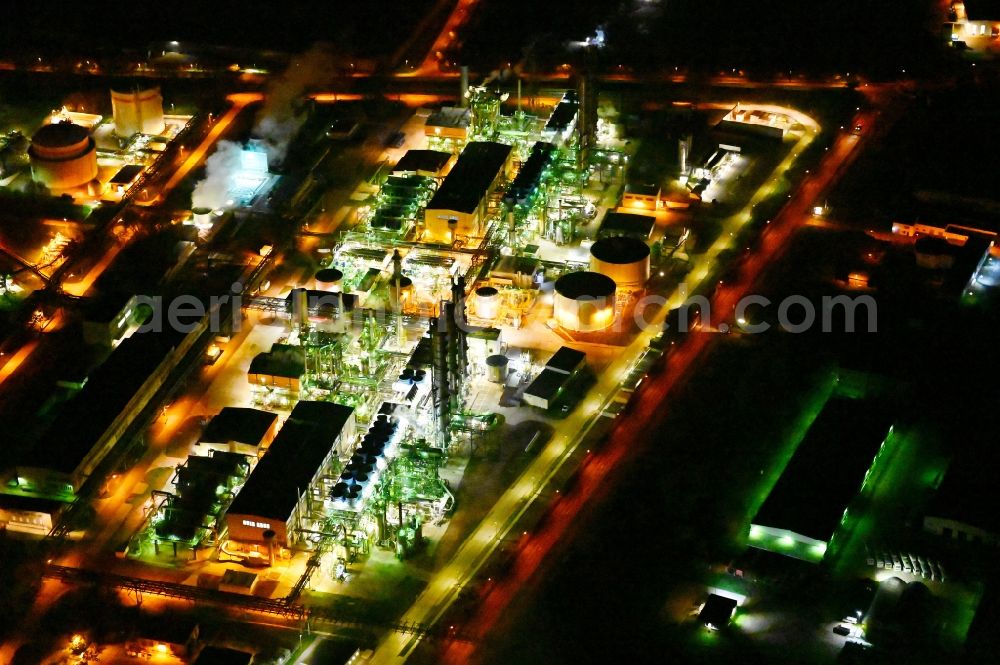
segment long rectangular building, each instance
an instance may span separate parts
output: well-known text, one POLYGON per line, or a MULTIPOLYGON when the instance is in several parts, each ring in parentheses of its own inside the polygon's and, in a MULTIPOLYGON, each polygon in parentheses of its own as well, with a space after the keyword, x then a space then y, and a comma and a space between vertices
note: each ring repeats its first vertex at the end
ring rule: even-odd
POLYGON ((116 444, 163 386, 167 378, 187 353, 207 324, 207 316, 195 330, 185 335, 171 331, 138 333, 124 340, 91 375, 81 391, 67 403, 43 436, 29 452, 21 457, 14 470, 16 481, 21 490, 44 496, 72 497, 116 444))
POLYGON ((300 529, 310 528, 309 519, 316 501, 322 504, 324 493, 315 494, 320 477, 333 473, 338 454, 346 453, 354 438, 355 418, 353 408, 328 402, 299 401, 273 441, 228 509, 225 518, 229 539, 238 545, 245 542, 251 547, 265 542, 265 531, 274 531, 276 544, 292 546, 302 538, 300 529))
POLYGON ((891 420, 882 403, 834 397, 830 400, 808 430, 769 495, 752 521, 749 540, 751 546, 815 562, 822 560, 830 543, 845 517, 848 505, 860 491, 891 430, 891 420))
POLYGON ((482 233, 482 223, 487 215, 489 197, 510 172, 512 150, 510 146, 493 142, 470 142, 462 152, 453 168, 429 202, 425 210, 424 242, 452 244, 458 236, 476 236, 482 233))

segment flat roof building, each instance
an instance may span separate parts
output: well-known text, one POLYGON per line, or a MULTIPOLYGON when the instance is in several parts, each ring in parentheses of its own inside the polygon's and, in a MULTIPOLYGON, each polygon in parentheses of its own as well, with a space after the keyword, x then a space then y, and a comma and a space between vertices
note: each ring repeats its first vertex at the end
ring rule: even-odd
POLYGON ((829 400, 798 446, 774 487, 752 521, 749 542, 751 546, 809 561, 820 562, 847 514, 847 507, 862 488, 891 431, 891 420, 881 403, 834 397, 829 400))
POLYGON ((924 530, 950 540, 992 546, 1000 545, 1000 515, 990 497, 996 497, 996 478, 1000 459, 995 453, 978 451, 973 454, 960 452, 947 471, 943 480, 925 513, 924 530))
POLYGON ((550 409, 564 389, 578 373, 586 367, 586 353, 562 345, 549 360, 546 365, 525 390, 523 394, 523 399, 526 404, 544 409, 550 409))
POLYGON ((283 344, 274 344, 270 351, 257 354, 252 360, 248 370, 248 381, 251 385, 286 389, 293 392, 299 391, 301 378, 305 371, 305 360, 303 347, 283 344))
POLYGON ((321 508, 326 494, 316 486, 319 477, 333 473, 338 454, 346 454, 354 440, 355 418, 353 408, 334 403, 307 401, 300 401, 295 406, 265 455, 260 460, 243 487, 226 512, 225 521, 230 540, 253 544, 265 542, 264 533, 269 530, 275 532, 275 541, 284 546, 292 546, 303 539, 300 529, 314 528, 310 521, 314 512, 321 508))
POLYGON ((506 177, 510 168, 512 149, 508 145, 491 142, 471 142, 465 147, 453 168, 429 202, 425 210, 424 241, 451 244, 460 236, 476 236, 482 233, 482 223, 487 215, 489 198, 496 188, 506 177))
POLYGON ((656 219, 654 215, 648 214, 608 211, 600 225, 597 235, 598 239, 602 238, 620 236, 633 237, 644 241, 649 239, 652 234, 656 219))
POLYGON ((443 107, 438 111, 434 112, 427 118, 425 126, 425 135, 429 137, 436 137, 464 141, 468 139, 469 127, 471 123, 471 109, 456 107, 443 107))
POLYGON ((258 457, 264 453, 277 434, 280 424, 277 414, 253 408, 225 407, 218 414, 212 417, 199 439, 199 448, 244 454, 253 457, 258 457))
POLYGON ((421 149, 412 149, 407 151, 394 167, 392 173, 396 175, 414 175, 432 177, 442 177, 455 157, 450 153, 441 151, 421 149))
POLYGON ((139 333, 125 339, 91 375, 81 391, 65 405, 41 439, 17 462, 14 472, 22 490, 58 498, 74 494, 116 444, 163 386, 168 376, 187 353, 207 321, 206 316, 197 330, 186 335, 170 331, 139 333))
POLYGON ((623 207, 654 211, 660 206, 660 200, 662 191, 660 185, 656 183, 631 183, 626 185, 625 189, 622 195, 622 205, 623 207))

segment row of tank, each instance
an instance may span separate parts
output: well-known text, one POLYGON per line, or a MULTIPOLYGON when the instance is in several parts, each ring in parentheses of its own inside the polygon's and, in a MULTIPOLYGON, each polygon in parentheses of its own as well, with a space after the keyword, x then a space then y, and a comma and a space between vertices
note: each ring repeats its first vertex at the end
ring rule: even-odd
POLYGON ((376 486, 380 472, 387 468, 388 460, 395 456, 398 440, 401 434, 399 419, 381 412, 370 426, 330 493, 330 507, 338 509, 357 510, 361 508, 376 486))

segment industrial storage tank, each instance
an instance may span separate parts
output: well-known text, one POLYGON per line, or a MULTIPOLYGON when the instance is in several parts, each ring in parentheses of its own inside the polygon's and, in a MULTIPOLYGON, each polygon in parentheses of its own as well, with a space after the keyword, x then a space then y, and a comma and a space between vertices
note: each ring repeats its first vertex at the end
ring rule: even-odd
POLYGON ((33 179, 55 190, 71 189, 86 185, 95 180, 98 174, 96 143, 86 128, 70 122, 59 122, 42 126, 32 137, 31 145, 28 151, 33 179))
POLYGON ((554 317, 559 325, 568 330, 583 332, 602 330, 610 326, 614 319, 616 287, 614 280, 607 276, 594 272, 581 271, 564 275, 555 282, 554 317))
POLYGON ((611 278, 619 288, 632 289, 641 289, 650 276, 650 248, 640 239, 622 236, 615 236, 596 240, 590 250, 590 270, 611 278))
POLYGON ((487 372, 487 377, 490 382, 501 384, 506 382, 509 359, 504 355, 496 354, 498 355, 491 355, 486 358, 487 372))
POLYGON ((113 115, 116 135, 123 137, 129 137, 136 133, 149 134, 161 134, 165 128, 161 90, 157 85, 149 87, 138 87, 125 91, 112 90, 111 95, 113 115))
POLYGON ((476 297, 475 313, 478 318, 489 320, 494 320, 497 316, 499 312, 499 293, 498 289, 488 286, 484 286, 476 289, 475 293, 476 297))
POLYGON ((336 292, 341 291, 343 276, 343 272, 336 268, 330 267, 318 271, 315 275, 315 285, 317 290, 336 292))

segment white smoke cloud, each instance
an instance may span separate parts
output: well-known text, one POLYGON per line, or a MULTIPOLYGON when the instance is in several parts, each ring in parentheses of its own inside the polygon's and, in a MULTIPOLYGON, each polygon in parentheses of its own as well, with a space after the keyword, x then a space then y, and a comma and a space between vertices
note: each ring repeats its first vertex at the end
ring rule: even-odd
MULTIPOLYGON (((338 66, 338 59, 328 44, 317 44, 304 53, 293 58, 285 72, 269 84, 264 104, 257 114, 252 136, 260 141, 267 153, 269 165, 280 164, 287 152, 288 146, 306 119, 302 111, 304 95, 312 88, 328 84, 336 77, 338 66)), ((242 146, 235 142, 222 140, 218 143, 215 151, 206 161, 206 177, 196 185, 192 194, 192 207, 218 208, 227 206, 233 179, 241 169, 241 156, 242 146)))
POLYGON ((287 152, 288 146, 306 119, 302 109, 303 96, 313 87, 330 83, 337 73, 338 61, 329 44, 316 44, 306 52, 293 58, 284 73, 269 84, 264 105, 259 112, 252 134, 262 142, 268 154, 269 163, 280 164, 287 152))
POLYGON ((192 193, 192 207, 216 209, 227 205, 229 193, 232 187, 232 179, 238 172, 241 166, 242 146, 235 142, 224 140, 218 142, 214 153, 207 158, 205 165, 206 173, 205 178, 197 183, 192 193))

